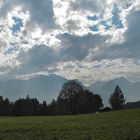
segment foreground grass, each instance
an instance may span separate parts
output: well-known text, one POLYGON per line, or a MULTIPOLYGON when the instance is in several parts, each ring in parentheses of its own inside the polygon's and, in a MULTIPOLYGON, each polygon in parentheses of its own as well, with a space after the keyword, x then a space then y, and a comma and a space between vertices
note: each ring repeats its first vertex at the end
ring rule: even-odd
POLYGON ((1 117, 0 120, 0 140, 140 140, 140 109, 132 109, 130 110, 124 110, 105 113, 93 114, 84 115, 70 116, 65 116, 45 117, 1 117))

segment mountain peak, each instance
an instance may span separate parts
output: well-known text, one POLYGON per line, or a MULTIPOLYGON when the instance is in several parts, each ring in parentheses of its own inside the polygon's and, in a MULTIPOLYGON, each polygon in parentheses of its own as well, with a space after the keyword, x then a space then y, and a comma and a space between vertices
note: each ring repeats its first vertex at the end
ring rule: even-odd
POLYGON ((121 81, 130 82, 124 77, 120 77, 113 79, 113 81, 121 81))
POLYGON ((125 99, 128 101, 135 101, 139 99, 140 99, 140 93, 139 95, 140 87, 140 82, 136 83, 131 82, 124 77, 119 77, 104 83, 98 82, 95 83, 90 86, 90 90, 94 91, 99 94, 100 94, 103 99, 105 105, 108 105, 108 100, 111 94, 113 93, 116 86, 119 85, 119 86, 122 90, 125 95, 125 99))
POLYGON ((123 77, 119 77, 119 78, 114 79, 108 82, 107 84, 110 83, 117 86, 118 84, 120 87, 124 85, 127 86, 128 86, 132 83, 131 82, 127 80, 127 79, 123 77))

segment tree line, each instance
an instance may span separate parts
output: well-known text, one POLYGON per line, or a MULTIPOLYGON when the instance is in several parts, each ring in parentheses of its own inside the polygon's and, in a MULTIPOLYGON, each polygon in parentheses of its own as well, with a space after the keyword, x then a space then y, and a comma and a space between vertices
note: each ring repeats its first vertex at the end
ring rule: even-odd
MULTIPOLYGON (((61 90, 56 100, 52 100, 52 102, 48 104, 44 100, 41 104, 36 98, 30 98, 28 94, 26 98, 21 98, 17 100, 14 102, 9 101, 9 99, 4 99, 1 95, 0 98, 0 115, 3 116, 23 116, 42 115, 72 115, 77 114, 94 113, 101 110, 103 107, 102 99, 99 94, 95 94, 87 89, 84 88, 78 81, 74 80, 70 80, 63 85, 61 90)), ((117 86, 114 91, 114 92, 110 97, 109 101, 113 110, 120 109, 122 109, 124 105, 125 101, 124 96, 119 86, 117 86)))
POLYGON ((4 99, 2 98, 4 97, 0 96, 0 115, 3 116, 24 116, 39 115, 47 115, 47 104, 44 100, 43 103, 39 103, 39 101, 35 98, 30 98, 28 94, 27 96, 24 100, 24 98, 21 98, 17 100, 14 102, 10 102, 8 98, 4 99))

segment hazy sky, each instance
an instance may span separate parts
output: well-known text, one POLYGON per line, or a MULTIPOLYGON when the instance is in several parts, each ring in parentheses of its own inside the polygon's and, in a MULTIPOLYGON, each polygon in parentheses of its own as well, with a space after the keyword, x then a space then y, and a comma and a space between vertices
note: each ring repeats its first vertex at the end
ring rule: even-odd
POLYGON ((107 80, 123 76, 133 81, 140 81, 140 0, 0 0, 0 73, 1 77, 18 78, 27 78, 39 74, 47 74, 54 73, 70 79, 78 79, 87 84, 92 83, 97 80, 107 80))

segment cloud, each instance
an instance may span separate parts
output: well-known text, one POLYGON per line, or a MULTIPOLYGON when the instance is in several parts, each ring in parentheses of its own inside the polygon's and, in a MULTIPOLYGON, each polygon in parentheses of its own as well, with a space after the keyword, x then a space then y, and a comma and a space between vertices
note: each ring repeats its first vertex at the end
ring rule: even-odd
POLYGON ((90 49, 94 49, 103 45, 105 42, 107 38, 107 36, 95 35, 90 34, 90 33, 86 35, 82 36, 73 35, 66 33, 64 34, 60 34, 57 38, 61 40, 61 44, 63 47, 63 49, 61 49, 61 54, 65 61, 66 60, 84 60, 89 54, 90 49))
POLYGON ((49 67, 54 66, 60 63, 66 63, 80 61, 84 61, 89 54, 91 48, 95 49, 102 44, 103 44, 107 37, 106 36, 94 35, 90 34, 83 36, 76 36, 66 33, 64 34, 60 34, 56 37, 61 41, 60 46, 62 47, 58 48, 55 48, 44 45, 34 45, 33 47, 26 50, 22 49, 20 49, 17 56, 17 60, 18 60, 20 65, 19 66, 17 70, 14 70, 16 74, 18 75, 23 74, 21 75, 26 74, 33 73, 43 71, 48 71, 49 69, 49 67))
POLYGON ((102 8, 105 7, 106 3, 107 2, 103 1, 102 2, 98 0, 77 0, 79 1, 75 0, 73 1, 71 1, 70 5, 72 10, 76 11, 80 10, 81 11, 85 10, 84 11, 88 10, 86 11, 97 12, 101 12, 102 8))
POLYGON ((88 55, 89 51, 89 49, 94 48, 95 48, 101 44, 101 43, 103 44, 106 38, 106 36, 94 35, 90 34, 83 36, 76 36, 66 33, 64 34, 60 34, 56 37, 61 41, 61 48, 58 49, 46 46, 47 45, 36 45, 27 51, 21 51, 18 56, 20 61, 23 65, 32 66, 32 67, 42 69, 42 68, 52 64, 55 63, 59 62, 76 61, 84 60, 88 55))
POLYGON ((48 66, 54 64, 52 63, 57 63, 58 60, 59 62, 59 58, 57 52, 58 51, 56 51, 52 48, 49 47, 45 45, 37 45, 39 46, 34 46, 26 52, 25 51, 21 51, 18 56, 18 58, 21 63, 19 70, 18 68, 19 73, 25 74, 27 73, 38 72, 46 69, 48 66))
POLYGON ((134 58, 138 59, 140 58, 140 54, 139 47, 140 41, 138 37, 140 34, 139 21, 140 23, 140 11, 136 11, 127 16, 128 26, 127 30, 126 30, 123 35, 124 39, 125 40, 121 43, 116 43, 100 50, 100 53, 93 57, 95 59, 100 59, 98 60, 107 59, 116 59, 120 58, 125 59, 134 58))
POLYGON ((8 13, 12 12, 13 11, 17 8, 19 8, 19 12, 18 10, 19 14, 21 11, 25 13, 25 12, 29 12, 30 18, 28 22, 27 23, 27 27, 32 30, 32 28, 35 28, 37 26, 44 30, 49 29, 53 27, 54 27, 55 23, 53 8, 53 1, 51 0, 42 0, 41 2, 37 0, 23 0, 25 1, 20 0, 16 0, 10 1, 8 0, 4 2, 2 6, 1 11, 0 13, 1 17, 7 17, 8 13))
POLYGON ((110 41, 113 39, 116 40, 110 36, 110 40, 108 35, 106 39, 103 45, 99 45, 99 46, 96 51, 94 50, 96 49, 91 49, 91 52, 88 58, 91 61, 95 61, 93 60, 101 61, 105 59, 111 60, 114 59, 138 59, 140 58, 140 54, 139 47, 140 41, 138 37, 140 34, 139 21, 140 23, 140 10, 135 10, 126 16, 127 25, 127 29, 124 32, 119 35, 119 39, 121 35, 122 38, 124 39, 120 40, 118 39, 114 42, 110 41), (105 43, 106 41, 109 43, 105 43), (95 51, 97 53, 94 53, 95 51))

